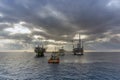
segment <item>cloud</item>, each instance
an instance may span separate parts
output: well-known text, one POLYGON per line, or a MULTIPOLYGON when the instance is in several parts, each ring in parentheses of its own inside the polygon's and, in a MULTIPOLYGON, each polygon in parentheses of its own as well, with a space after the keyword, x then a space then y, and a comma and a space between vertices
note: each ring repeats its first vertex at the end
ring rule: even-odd
POLYGON ((27 0, 11 0, 13 1, 5 0, 0 0, 0 26, 1 30, 0 34, 0 38, 5 39, 10 39, 19 40, 24 43, 29 44, 35 44, 35 40, 38 43, 35 38, 36 35, 42 36, 46 40, 51 44, 49 40, 62 41, 64 42, 69 41, 73 39, 77 33, 87 36, 85 40, 87 44, 87 42, 91 43, 91 45, 94 45, 90 42, 94 42, 97 46, 96 47, 102 44, 104 46, 99 47, 101 48, 106 45, 110 45, 117 46, 115 42, 118 41, 119 43, 119 38, 117 35, 119 34, 120 28, 119 29, 120 23, 120 18, 119 20, 120 15, 119 0, 79 0, 75 1, 71 0, 32 0, 31 1, 27 0), (15 35, 10 35, 13 34, 15 35))
POLYGON ((7 28, 3 30, 6 31, 10 32, 11 36, 13 34, 30 34, 31 32, 29 29, 21 25, 22 24, 24 23, 18 23, 20 24, 15 24, 14 23, 13 28, 7 28))

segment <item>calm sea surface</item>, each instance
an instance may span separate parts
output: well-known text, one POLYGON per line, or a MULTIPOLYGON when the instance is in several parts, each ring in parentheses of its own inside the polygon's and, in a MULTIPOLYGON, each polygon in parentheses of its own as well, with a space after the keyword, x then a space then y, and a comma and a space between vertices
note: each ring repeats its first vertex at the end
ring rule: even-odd
POLYGON ((50 56, 50 54, 45 54, 45 57, 43 58, 35 58, 35 53, 24 52, 14 53, 16 52, 11 53, 5 52, 1 52, 0 55, 0 80, 120 80, 120 53, 118 52, 105 52, 107 53, 101 52, 94 52, 86 53, 82 56, 75 56, 71 53, 66 53, 66 55, 61 57, 60 58, 61 61, 60 64, 48 64, 48 62, 47 62, 50 56))

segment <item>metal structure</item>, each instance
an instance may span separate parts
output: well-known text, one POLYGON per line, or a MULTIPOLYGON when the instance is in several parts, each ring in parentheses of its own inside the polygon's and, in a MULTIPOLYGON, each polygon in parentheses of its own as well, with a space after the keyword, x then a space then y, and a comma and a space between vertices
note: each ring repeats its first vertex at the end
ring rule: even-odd
POLYGON ((79 35, 79 39, 77 45, 76 49, 75 47, 74 49, 74 43, 73 46, 73 51, 74 55, 81 54, 79 55, 83 55, 84 51, 84 49, 82 39, 80 39, 80 33, 79 35))
POLYGON ((34 52, 36 53, 36 57, 44 57, 44 52, 45 54, 46 50, 43 46, 41 47, 37 46, 39 47, 35 47, 34 52))
POLYGON ((35 47, 34 52, 36 53, 36 57, 44 57, 44 53, 46 52, 46 48, 44 48, 42 40, 38 38, 40 41, 41 42, 41 46, 37 45, 39 46, 35 47))

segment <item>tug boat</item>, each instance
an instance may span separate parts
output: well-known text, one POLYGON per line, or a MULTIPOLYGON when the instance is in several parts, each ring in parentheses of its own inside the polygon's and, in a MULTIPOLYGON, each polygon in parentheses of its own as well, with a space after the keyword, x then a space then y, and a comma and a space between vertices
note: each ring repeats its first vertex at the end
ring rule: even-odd
POLYGON ((60 58, 56 59, 50 59, 49 58, 48 63, 59 63, 60 62, 59 59, 60 58))
POLYGON ((55 52, 53 52, 50 59, 49 58, 48 63, 54 63, 58 64, 60 61, 58 54, 55 52))

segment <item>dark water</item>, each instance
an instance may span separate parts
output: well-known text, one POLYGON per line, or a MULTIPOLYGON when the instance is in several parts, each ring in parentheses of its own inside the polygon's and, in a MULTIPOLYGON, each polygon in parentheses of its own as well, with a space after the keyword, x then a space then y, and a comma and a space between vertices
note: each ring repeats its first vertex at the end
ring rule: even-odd
POLYGON ((0 80, 120 80, 120 53, 116 52, 118 53, 111 52, 107 53, 93 52, 95 53, 85 53, 85 55, 81 56, 75 56, 70 53, 69 53, 64 56, 60 58, 61 60, 60 64, 48 64, 47 62, 50 56, 50 54, 45 54, 45 57, 43 58, 37 58, 33 57, 36 55, 33 53, 0 53, 0 80))

